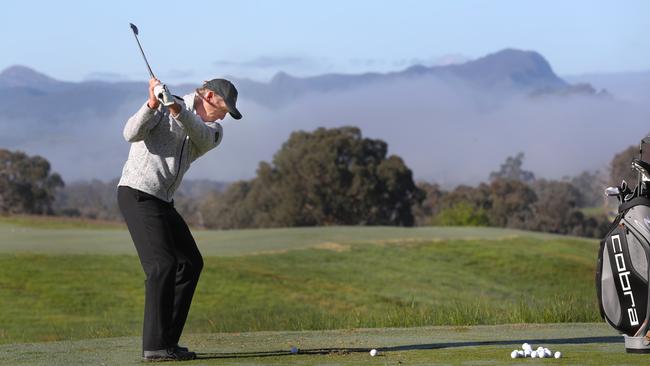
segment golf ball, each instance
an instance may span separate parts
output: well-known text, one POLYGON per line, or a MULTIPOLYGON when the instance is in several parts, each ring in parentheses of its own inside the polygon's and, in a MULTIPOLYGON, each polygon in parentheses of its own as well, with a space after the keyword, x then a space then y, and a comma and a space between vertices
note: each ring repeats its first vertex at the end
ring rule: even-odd
POLYGON ((290 351, 292 355, 293 354, 297 354, 298 353, 298 349, 295 347, 291 347, 290 351))
POLYGON ((554 358, 558 359, 562 357, 562 353, 558 351, 556 353, 555 351, 554 358))
POLYGON ((529 358, 527 357, 531 357, 531 353, 533 352, 529 349, 524 349, 524 357, 529 358))
POLYGON ((537 358, 537 351, 532 351, 531 354, 531 358, 537 358))
POLYGON ((371 351, 369 352, 372 357, 376 356, 378 352, 376 349, 371 349, 373 350, 369 350, 371 351))
POLYGON ((526 343, 525 342, 522 346, 522 348, 524 351, 527 350, 527 349, 532 351, 532 348, 530 344, 526 343))
POLYGON ((543 350, 541 352, 537 352, 538 354, 538 358, 545 358, 546 356, 543 350))
POLYGON ((519 356, 518 357, 518 352, 517 350, 513 350, 510 355, 512 359, 518 358, 519 356))

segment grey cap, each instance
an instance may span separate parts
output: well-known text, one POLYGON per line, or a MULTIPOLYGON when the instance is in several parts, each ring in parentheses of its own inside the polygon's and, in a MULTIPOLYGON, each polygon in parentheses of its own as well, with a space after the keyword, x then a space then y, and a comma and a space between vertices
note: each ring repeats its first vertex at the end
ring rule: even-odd
POLYGON ((234 119, 238 120, 242 118, 241 114, 236 107, 236 103, 238 95, 238 92, 234 85, 229 81, 225 79, 214 79, 205 82, 202 87, 211 90, 223 98, 230 114, 234 119))

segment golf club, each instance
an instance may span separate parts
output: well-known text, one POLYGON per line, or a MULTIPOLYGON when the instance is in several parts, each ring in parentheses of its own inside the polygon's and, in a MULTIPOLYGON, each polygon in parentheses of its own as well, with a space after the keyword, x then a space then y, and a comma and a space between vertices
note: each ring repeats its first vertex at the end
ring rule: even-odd
POLYGON ((151 78, 155 78, 155 77, 149 64, 146 57, 142 47, 139 41, 138 36, 139 32, 137 26, 132 23, 129 23, 132 30, 137 43, 147 67, 150 74, 151 78))
MULTIPOLYGON (((164 106, 168 106, 174 104, 174 101, 172 96, 165 84, 159 84, 154 88, 154 92, 156 96, 161 102, 164 106)), ((139 48, 148 70, 151 78, 156 79, 156 78, 149 64, 142 47, 138 37, 139 31, 136 25, 129 23, 139 48)))

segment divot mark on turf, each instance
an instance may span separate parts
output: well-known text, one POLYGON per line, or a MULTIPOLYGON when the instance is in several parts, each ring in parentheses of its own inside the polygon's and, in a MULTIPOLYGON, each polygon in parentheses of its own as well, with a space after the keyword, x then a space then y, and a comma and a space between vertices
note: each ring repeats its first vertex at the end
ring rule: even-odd
POLYGON ((327 250, 330 250, 336 252, 345 252, 350 250, 351 249, 350 245, 342 244, 334 242, 325 242, 318 244, 312 248, 327 250))

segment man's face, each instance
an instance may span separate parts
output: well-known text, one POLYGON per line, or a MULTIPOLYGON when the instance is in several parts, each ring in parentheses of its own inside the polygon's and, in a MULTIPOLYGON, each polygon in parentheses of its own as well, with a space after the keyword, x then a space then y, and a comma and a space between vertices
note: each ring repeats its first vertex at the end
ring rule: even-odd
POLYGON ((212 91, 208 91, 206 92, 199 92, 198 94, 200 98, 201 103, 196 109, 198 114, 204 122, 213 122, 217 120, 222 120, 228 112, 224 99, 212 91))

